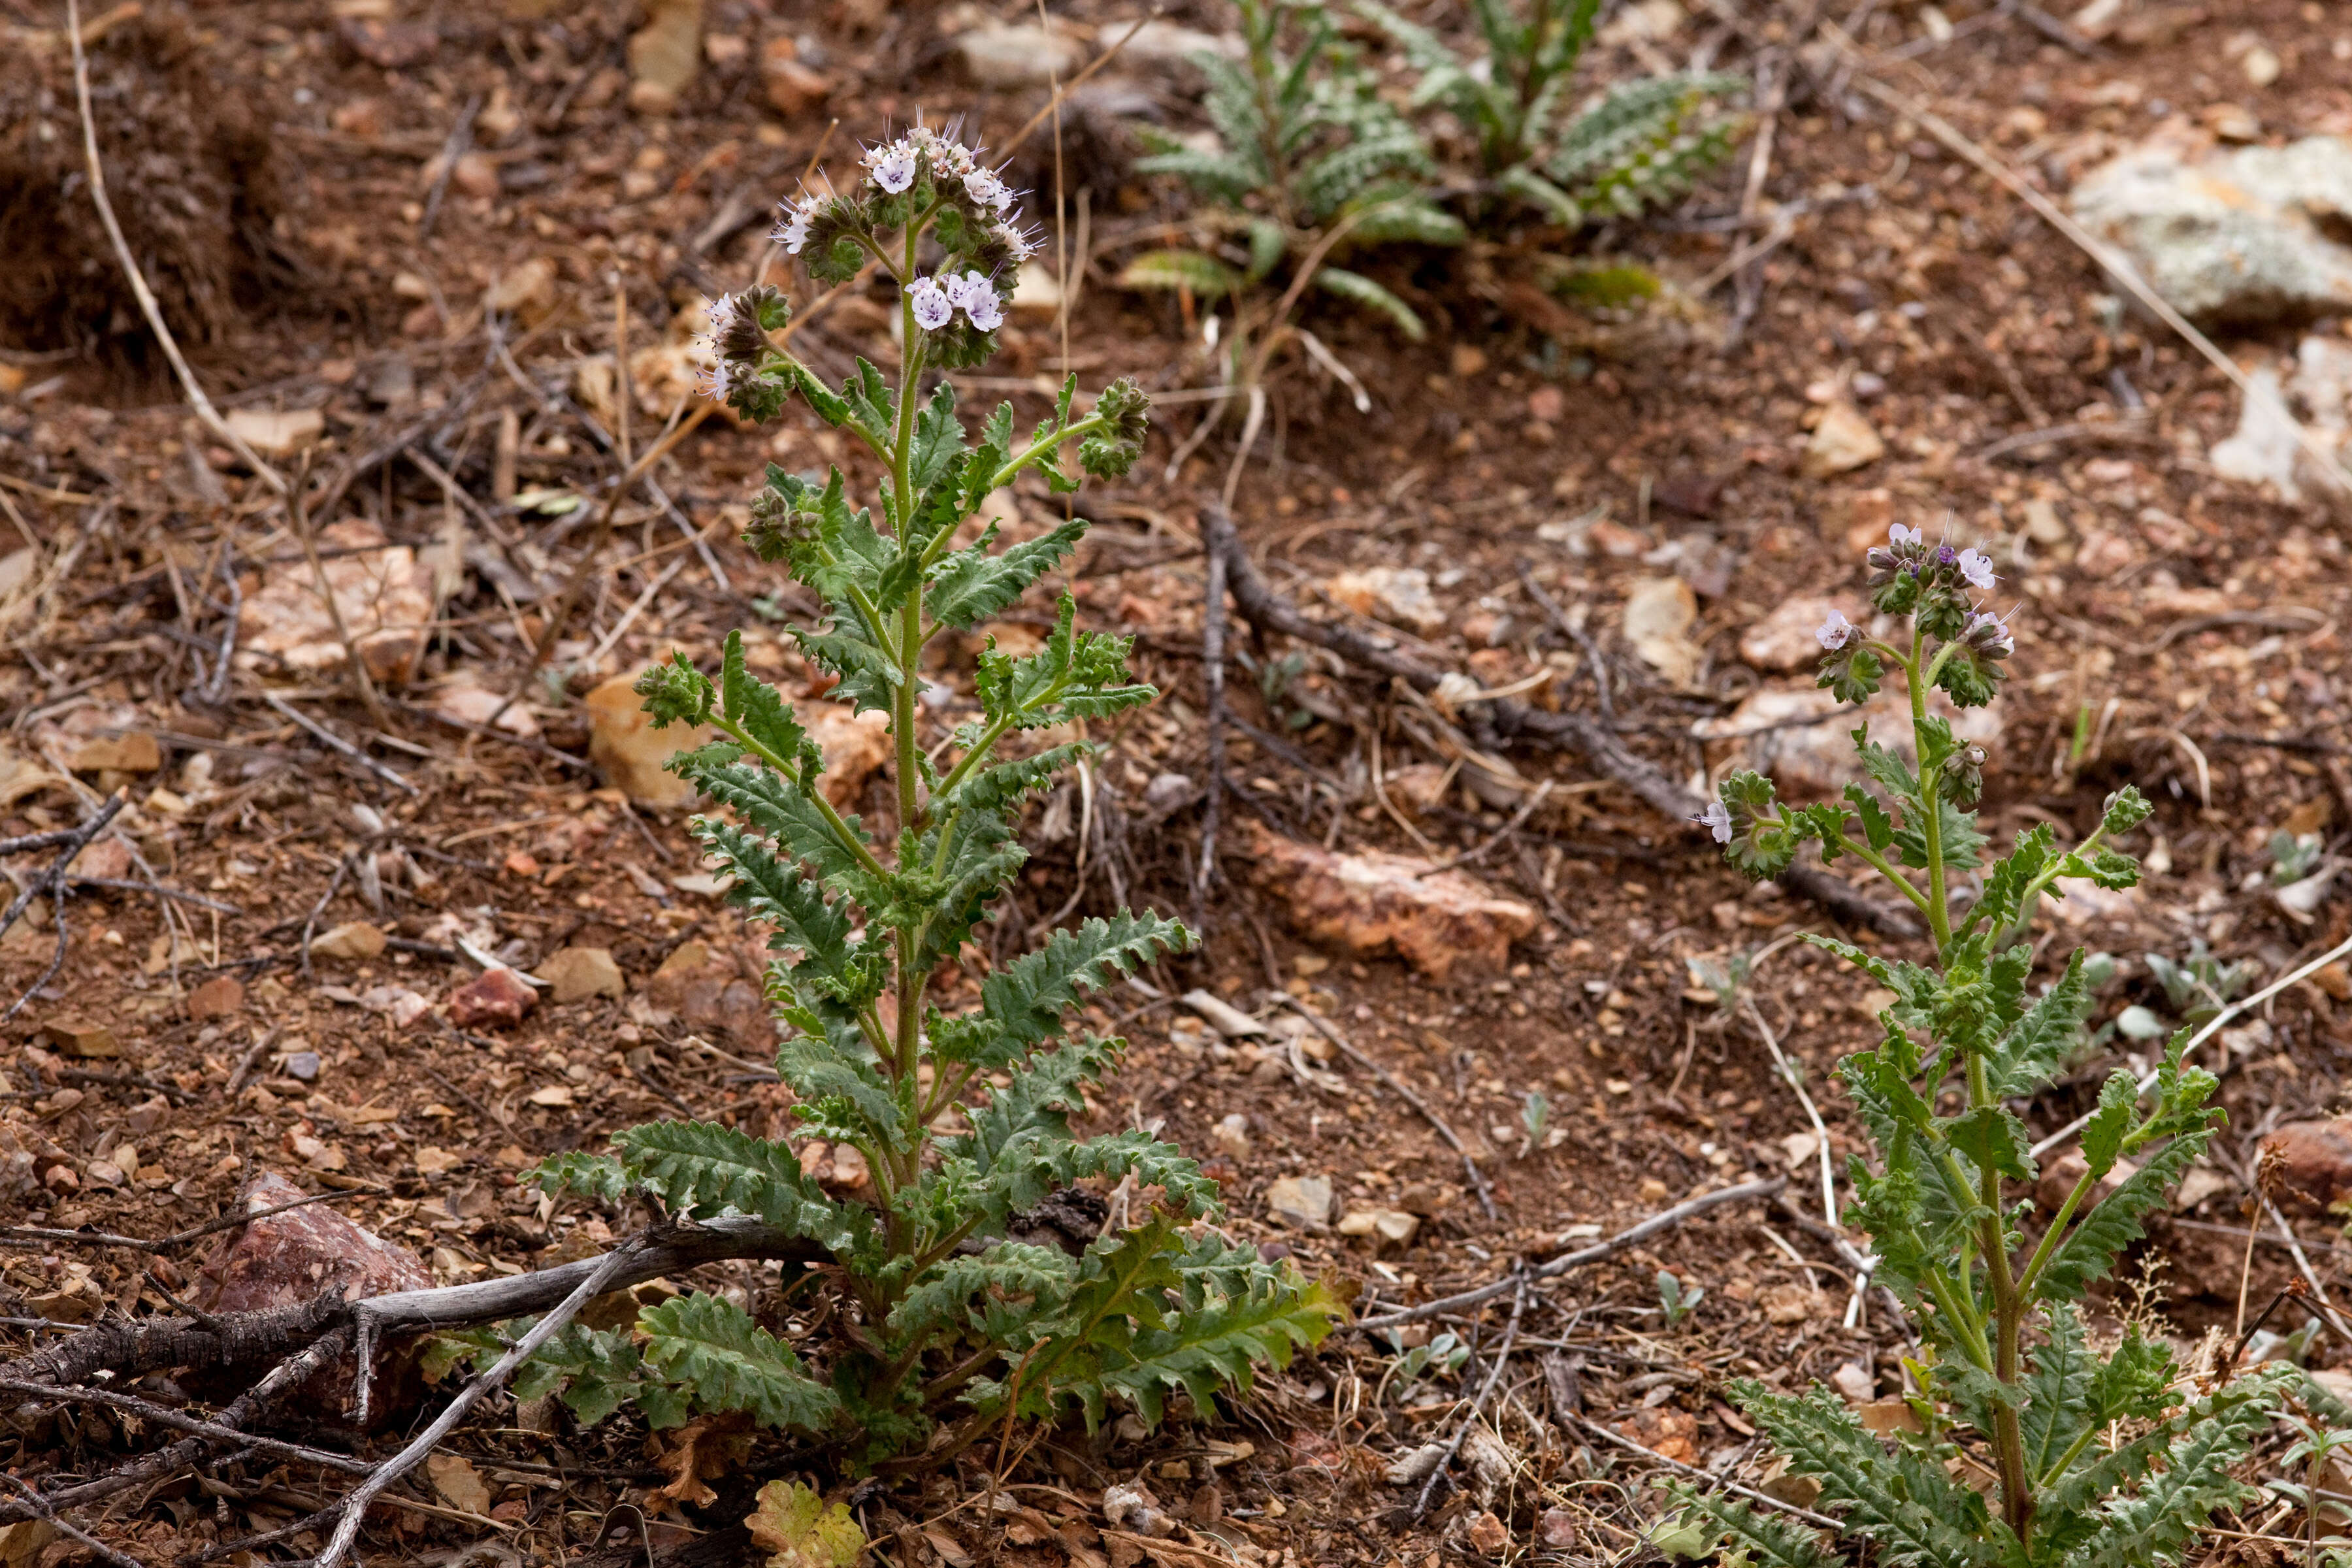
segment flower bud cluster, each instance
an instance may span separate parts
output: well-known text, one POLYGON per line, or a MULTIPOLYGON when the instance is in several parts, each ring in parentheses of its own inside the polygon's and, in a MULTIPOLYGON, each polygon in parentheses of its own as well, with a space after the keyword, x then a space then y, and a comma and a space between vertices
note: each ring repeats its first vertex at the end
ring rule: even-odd
POLYGON ((986 277, 1028 259, 1038 249, 1038 238, 1012 216, 1018 195, 996 172, 981 164, 973 150, 919 124, 896 139, 870 147, 863 156, 864 179, 849 195, 809 195, 786 205, 772 237, 804 262, 821 282, 838 283, 855 275, 874 250, 877 237, 924 221, 948 253, 973 264, 986 277))
POLYGON ((760 390, 758 375, 771 349, 768 333, 785 325, 791 311, 783 294, 772 286, 756 285, 740 292, 704 301, 708 330, 694 341, 702 362, 697 373, 698 390, 719 402, 735 402, 760 390))

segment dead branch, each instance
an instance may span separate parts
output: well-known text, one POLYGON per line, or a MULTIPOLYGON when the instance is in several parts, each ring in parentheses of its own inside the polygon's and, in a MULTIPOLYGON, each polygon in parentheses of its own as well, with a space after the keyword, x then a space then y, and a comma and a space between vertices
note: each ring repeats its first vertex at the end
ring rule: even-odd
MULTIPOLYGON (((45 1384, 79 1384, 105 1370, 120 1381, 176 1366, 232 1368, 255 1365, 307 1347, 324 1331, 365 1324, 368 1337, 379 1342, 386 1335, 494 1321, 546 1310, 618 1252, 533 1273, 345 1302, 331 1295, 280 1311, 223 1315, 211 1329, 178 1318, 100 1323, 45 1350, 0 1366, 0 1376, 45 1384)), ((633 1249, 626 1266, 607 1286, 615 1290, 704 1263, 735 1258, 814 1262, 827 1256, 813 1241, 754 1218, 722 1215, 710 1221, 660 1226, 620 1250, 633 1249)))
MULTIPOLYGON (((350 1347, 348 1330, 335 1330, 314 1342, 309 1349, 284 1362, 216 1415, 205 1430, 90 1480, 47 1494, 43 1500, 54 1508, 79 1507, 161 1479, 202 1461, 213 1449, 247 1441, 243 1429, 261 1418, 280 1397, 306 1384, 312 1376, 332 1364, 350 1347)), ((0 1503, 0 1519, 20 1505, 0 1503)))
POLYGON ((1452 1438, 1442 1458, 1432 1469, 1422 1489, 1410 1518, 1417 1522, 1427 1513, 1433 1496, 1453 1463, 1503 1374, 1515 1342, 1528 1292, 1528 1279, 1523 1274, 1517 1277, 1513 1307, 1493 1366, 1452 1438))
MULTIPOLYGON (((1570 751, 1664 815, 1690 818, 1706 804, 1646 759, 1629 750, 1614 731, 1581 713, 1547 711, 1506 696, 1479 700, 1465 709, 1466 723, 1488 751, 1516 740, 1570 751)), ((1439 689, 1442 673, 1402 653, 1395 641, 1346 625, 1312 621, 1269 586, 1248 558, 1228 511, 1213 502, 1202 509, 1200 530, 1205 547, 1223 561, 1235 605, 1253 626, 1323 647, 1362 667, 1397 679, 1425 694, 1439 689)), ((1834 916, 1894 935, 1915 936, 1918 930, 1910 918, 1865 897, 1822 868, 1800 866, 1782 875, 1781 884, 1818 902, 1834 916)))
MULTIPOLYGON (((53 917, 58 937, 55 953, 46 969, 0 1016, 0 1023, 13 1018, 61 971, 68 951, 69 941, 66 914, 68 868, 85 847, 94 840, 128 802, 128 789, 116 791, 86 822, 56 839, 59 851, 47 869, 27 883, 0 915, 0 933, 4 933, 19 919, 33 900, 46 893, 53 899, 53 917)), ((47 840, 52 835, 34 836, 47 840)))
POLYGON ((1554 1278, 1583 1264, 1599 1261, 1710 1209, 1731 1202, 1775 1196, 1788 1186, 1789 1177, 1782 1175, 1705 1193, 1637 1224, 1593 1246, 1560 1257, 1504 1280, 1411 1308, 1358 1321, 1353 1326, 1360 1330, 1385 1329, 1427 1319, 1481 1303, 1521 1288, 1521 1281, 1554 1278))
MULTIPOLYGON (((516 1369, 595 1297, 613 1286, 653 1246, 642 1237, 604 1256, 579 1282, 492 1366, 473 1378, 460 1394, 401 1452, 379 1467, 341 1502, 341 1515, 327 1544, 315 1560, 312 1568, 332 1568, 352 1546, 371 1500, 421 1463, 485 1394, 501 1386, 516 1369)), ((364 1348, 360 1354, 359 1381, 363 1394, 371 1375, 364 1348)), ((361 1343, 364 1347, 366 1331, 363 1322, 361 1343)))
POLYGON ((102 1232, 37 1226, 14 1226, 0 1230, 0 1245, 18 1244, 41 1246, 75 1245, 121 1247, 153 1253, 163 1253, 196 1239, 317 1203, 339 1201, 356 1194, 333 1191, 311 1195, 247 1214, 239 1212, 161 1238, 149 1239, 102 1232))

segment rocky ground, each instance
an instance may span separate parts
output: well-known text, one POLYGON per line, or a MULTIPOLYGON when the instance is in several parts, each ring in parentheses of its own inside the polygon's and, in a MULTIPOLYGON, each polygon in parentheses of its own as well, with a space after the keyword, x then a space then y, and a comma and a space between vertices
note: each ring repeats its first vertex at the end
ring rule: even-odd
MULTIPOLYGON (((1989 826, 2079 829, 2136 781, 2158 805, 2135 847, 2148 870, 2126 894, 2076 888, 2044 926, 2047 967, 2078 943, 2113 955, 2097 1049, 2023 1112, 2038 1134, 2087 1110, 2105 1074, 2196 1005, 2200 987, 2249 995, 2351 935, 2340 894, 2347 777, 2343 443, 2352 415, 2352 27, 2333 8, 2098 0, 2070 19, 2016 5, 1818 8, 1645 1, 1613 13, 1594 80, 1702 58, 1760 75, 1766 111, 1732 162, 1677 210, 1579 243, 1648 261, 1663 296, 1637 311, 1563 305, 1534 282, 1536 240, 1395 260, 1386 279, 1433 323, 1428 342, 1318 316, 1316 334, 1370 391, 1283 364, 1237 494, 1240 534, 1270 586, 1319 622, 1373 629, 1460 683, 1417 696, 1228 615, 1219 873, 1195 888, 1208 782, 1202 510, 1234 453, 1221 432, 1169 473, 1212 361, 1189 307, 1109 280, 1188 210, 1176 191, 1131 175, 1135 119, 1200 120, 1184 54, 1232 26, 1220 5, 1171 5, 1013 153, 1034 215, 1084 263, 1032 268, 999 362, 967 379, 1027 416, 1066 372, 1139 375, 1162 399, 1145 461, 1086 497, 1098 525, 1066 579, 1089 624, 1135 637, 1162 696, 1034 814, 995 961, 1057 922, 1134 903, 1199 914, 1208 941, 1096 1008, 1135 1043, 1092 1122, 1159 1128, 1224 1183, 1232 1231, 1338 1281, 1366 1312, 1502 1279, 1674 1205, 1784 1175, 1778 1198, 1728 1202, 1530 1292, 1495 1391, 1474 1409, 1512 1297, 1389 1335, 1342 1331, 1217 1421, 1067 1428, 921 1486, 861 1496, 861 1521, 900 1567, 1626 1562, 1646 1551, 1660 1458, 1771 1485, 1749 1426, 1723 1397, 1736 1375, 1875 1405, 1902 1388, 1902 1325, 1853 1276, 1820 1184, 1863 1146, 1831 1068, 1875 1037, 1868 984, 1788 940, 1844 929, 1814 901, 1745 885, 1685 826, 1581 755, 1486 736, 1481 691, 1611 727, 1671 782, 1755 764, 1796 796, 1843 783, 1809 632, 1832 605, 1859 615, 1864 551, 1891 521, 1983 543, 2020 610, 2014 679, 1971 731, 1988 746, 1989 826), (2230 369, 2141 307, 1987 163, 2132 254, 2230 369), (1464 1444, 1420 1518, 1430 1444, 1464 1444)), ((761 953, 696 858, 626 685, 740 627, 824 739, 829 790, 870 808, 884 756, 871 724, 823 700, 782 625, 810 607, 735 542, 764 464, 803 469, 855 456, 804 412, 739 428, 688 399, 699 298, 784 269, 767 253, 770 205, 922 110, 1002 147, 1129 27, 1130 11, 522 0, 463 8, 155 2, 88 18, 99 142, 132 247, 200 378, 258 454, 312 486, 300 521, 188 413, 77 184, 79 126, 60 16, 0 0, 0 836, 67 831, 127 791, 59 901, 46 895, 0 933, 0 1307, 12 1355, 79 1327, 534 1270, 597 1253, 632 1217, 516 1184, 544 1155, 688 1112, 781 1136, 793 1125, 763 1057, 761 953), (218 1215, 323 1200, 215 1234, 218 1215)), ((369 1561, 665 1563, 745 1552, 746 1481, 787 1461, 724 1424, 654 1436, 502 1398, 368 1517, 369 1561)), ((2340 1297, 2331 1204, 2352 1188, 2337 1108, 2352 977, 2322 966, 2220 1034, 2230 1115, 2106 1310, 2152 1313, 2184 1347, 2255 1313, 2299 1272, 2249 1195, 2267 1135, 2273 1184, 2316 1284, 2340 1297)), ((252 1452, 72 1514, 110 1549, 154 1563, 299 1523, 344 1483, 315 1462, 252 1452)), ((49 1490, 154 1445, 143 1417, 26 1406, 0 1440, 17 1480, 49 1490)), ((289 1435, 323 1448, 383 1444, 445 1396, 404 1362, 383 1380, 383 1432, 357 1431, 347 1374, 289 1435)), ((853 291, 817 314, 795 345, 832 374, 890 340, 881 297, 853 291)), ((2263 1504, 2211 1536, 2210 1557, 2272 1562, 2302 1515, 2263 1504)), ((7 1568, 60 1568, 97 1551, 40 1520, 0 1529, 7 1568)), ((777 1295, 750 1264, 640 1287, 777 1295)), ((233 1390, 152 1375, 142 1397, 215 1408, 233 1390)), ((1016 535, 1063 500, 1018 488, 991 502, 1016 535)), ((803 1151, 804 1167, 855 1193, 854 1151, 803 1151)), ((1016 613, 989 629, 1034 643, 1045 623, 1016 613)))

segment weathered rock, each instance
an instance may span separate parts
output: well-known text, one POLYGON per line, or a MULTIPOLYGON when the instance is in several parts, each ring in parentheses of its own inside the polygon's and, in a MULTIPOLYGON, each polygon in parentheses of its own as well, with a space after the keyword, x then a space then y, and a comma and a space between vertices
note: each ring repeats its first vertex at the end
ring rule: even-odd
POLYGON ((1839 607, 1828 598, 1802 597, 1784 601, 1743 632, 1739 645, 1740 658, 1752 668, 1782 674, 1813 667, 1823 652, 1815 634, 1832 609, 1839 607))
POLYGON ((44 1026, 43 1034, 51 1047, 68 1056, 85 1059, 119 1058, 121 1053, 118 1040, 110 1027, 105 1025, 76 1018, 52 1019, 44 1026))
POLYGON ((1459 869, 1438 871, 1430 860, 1381 851, 1342 854, 1288 840, 1253 824, 1252 854, 1258 878, 1286 900, 1292 922, 1309 936, 1364 953, 1391 949, 1431 977, 1444 980, 1461 963, 1497 971, 1507 963, 1509 943, 1534 931, 1538 917, 1531 905, 1498 895, 1459 869))
POLYGON ((135 731, 84 742, 75 749, 68 759, 68 766, 77 773, 96 772, 150 773, 161 770, 163 760, 159 743, 152 734, 135 731))
POLYGON ((1149 1537, 1165 1537, 1176 1534, 1178 1522, 1163 1510, 1159 1500, 1142 1481, 1110 1485, 1103 1493, 1102 1509, 1105 1520, 1117 1529, 1149 1537))
POLYGON ((589 754, 609 786, 620 790, 638 803, 663 807, 680 807, 693 803, 698 794, 689 783, 664 770, 667 762, 679 752, 695 749, 717 738, 716 731, 672 724, 656 730, 634 688, 641 671, 625 671, 597 685, 584 700, 590 721, 589 754))
POLYGON ((892 750, 887 716, 876 710, 859 714, 846 704, 810 700, 793 704, 796 716, 818 744, 824 758, 824 772, 819 780, 819 791, 839 809, 852 806, 864 789, 866 780, 891 761, 892 750))
POLYGON ((561 303, 559 266, 553 257, 539 254, 496 274, 485 294, 485 307, 497 313, 516 315, 527 325, 535 325, 553 313, 561 303))
POLYGON ((1270 1184, 1265 1194, 1269 1213, 1276 1221, 1297 1228, 1318 1229, 1328 1223, 1335 1192, 1330 1178, 1319 1175, 1280 1177, 1270 1184))
POLYGON ((1338 574, 1326 584, 1326 591, 1333 600, 1357 613, 1426 635, 1444 626, 1446 614, 1432 595, 1430 574, 1422 569, 1378 566, 1338 574))
POLYGON ((1486 1511, 1479 1514, 1470 1522, 1465 1533, 1468 1543, 1475 1551, 1488 1556, 1499 1555, 1509 1546, 1511 1540, 1510 1531, 1494 1512, 1486 1511))
POLYGON ((2260 1144, 2256 1177, 2264 1192, 2284 1209, 2309 1214, 2332 1213, 2337 1205, 2352 1198, 2352 1117, 2341 1116, 2321 1121, 2289 1122, 2266 1136, 2260 1144))
MULTIPOLYGON (((226 1234, 202 1268, 190 1298, 198 1308, 215 1314, 266 1311, 299 1306, 331 1292, 350 1300, 431 1286, 432 1277, 412 1254, 362 1227, 327 1204, 314 1204, 257 1220, 226 1234)), ((247 1184, 236 1202, 236 1211, 250 1214, 297 1201, 308 1194, 276 1173, 262 1169, 247 1184)), ((341 1413, 348 1409, 355 1373, 350 1362, 325 1369, 305 1387, 314 1407, 341 1413)), ((380 1393, 402 1373, 395 1357, 376 1372, 377 1410, 390 1404, 380 1393)))
POLYGON ((537 977, 549 983, 549 1000, 560 1005, 600 996, 618 998, 626 994, 626 981, 609 949, 595 947, 566 947, 551 954, 534 973, 537 977))
POLYGON ((324 432, 324 414, 319 409, 279 411, 241 408, 229 411, 224 417, 228 428, 262 458, 285 458, 317 440, 324 432))
POLYGON ((1342 1216, 1335 1228, 1341 1236, 1372 1237, 1377 1248, 1401 1247, 1409 1244, 1417 1232, 1421 1221, 1415 1215, 1397 1209, 1371 1208, 1352 1211, 1342 1216))
MULTIPOLYGON (((1766 686, 1748 695, 1730 715, 1693 724, 1692 734, 1702 741, 1745 736, 1743 765, 1771 774, 1784 791, 1801 799, 1836 794, 1856 773, 1850 731, 1866 721, 1874 738, 1912 761, 1908 704, 1898 682, 1892 682, 1876 697, 1858 709, 1841 706, 1832 693, 1810 686, 1766 686)), ((1939 690, 1930 697, 1929 712, 1950 722, 1957 736, 1990 746, 1997 743, 2004 729, 1999 702, 1985 708, 1956 710, 1939 690)))
POLYGON ((976 86, 1000 90, 1045 87, 1055 79, 1067 80, 1080 63, 1081 46, 1069 33, 1057 29, 1051 33, 1034 26, 981 26, 964 33, 955 40, 955 54, 964 71, 976 86))
MULTIPOLYGON (((323 572, 343 623, 372 679, 390 686, 405 683, 421 651, 433 612, 433 571, 406 545, 388 545, 381 529, 361 519, 345 519, 318 531, 323 572)), ((279 660, 299 675, 316 675, 341 669, 348 661, 345 646, 309 571, 285 569, 268 574, 258 591, 245 597, 240 613, 237 662, 243 667, 258 670, 279 660)))
POLYGON ((2322 490, 2341 490, 2341 484, 2302 446, 2293 406, 2308 411, 2303 426, 2342 462, 2352 449, 2352 345, 2339 338, 2314 334, 2300 342, 2294 361, 2252 366, 2236 431, 2212 447, 2208 458, 2216 472, 2244 482, 2272 484, 2284 500, 2300 500, 2306 484, 2322 490))
POLYGON ((1253 1148, 1247 1127, 1247 1119, 1243 1113, 1235 1112, 1223 1117, 1212 1130, 1211 1141, 1221 1152, 1237 1161, 1246 1160, 1253 1148))
POLYGON ((1805 479, 1819 480, 1864 467, 1885 455, 1885 443, 1869 422, 1851 403, 1841 400, 1827 405, 1803 451, 1799 470, 1805 479))
POLYGON ((632 110, 642 114, 667 114, 676 108, 678 98, 692 82, 700 63, 703 0, 646 0, 646 25, 630 37, 627 51, 632 81, 628 101, 632 110))
POLYGON ((2352 140, 2315 135, 2283 147, 2252 146, 2211 152, 2200 139, 2164 133, 2084 175, 2070 198, 2074 216, 2095 233, 2121 247, 2151 287, 2181 312, 2203 323, 2261 323, 2352 310, 2352 248, 2333 236, 2329 225, 2352 213, 2352 140))
POLYGON ((312 957, 334 960, 364 960, 375 958, 384 952, 387 942, 386 934, 372 923, 365 921, 351 921, 338 925, 314 938, 310 945, 312 957))
POLYGON ((446 1002, 450 1022, 460 1027, 519 1025, 537 1004, 537 993, 512 970, 502 966, 487 969, 481 976, 453 992, 446 1002))
POLYGON ((776 1025, 759 987, 744 976, 729 955, 700 941, 689 941, 676 948, 646 984, 643 994, 646 1006, 668 1014, 690 1030, 725 1034, 740 1046, 773 1050, 776 1025))
POLYGON ((507 694, 485 687, 470 672, 436 689, 429 699, 433 712, 458 722, 478 726, 491 724, 496 714, 495 729, 526 738, 535 738, 540 732, 540 723, 526 701, 508 702, 507 694))
POLYGON ((1662 577, 1639 580, 1628 594, 1622 630, 1638 656, 1676 685, 1688 685, 1695 679, 1704 653, 1686 635, 1697 614, 1696 597, 1690 584, 1679 577, 1662 577))
POLYGON ((1237 34, 1212 34, 1155 18, 1145 22, 1128 35, 1120 51, 1120 60, 1139 68, 1189 65, 1196 55, 1207 54, 1229 59, 1239 59, 1246 57, 1246 42, 1237 34))
POLYGON ((246 989, 235 975, 218 975, 196 986, 188 994, 187 1005, 189 1019, 200 1022, 236 1016, 243 1009, 246 989))
POLYGON ((797 46, 791 37, 780 34, 767 39, 761 47, 759 66, 763 93, 770 107, 786 120, 798 120, 823 106, 834 89, 833 79, 800 59, 797 46))

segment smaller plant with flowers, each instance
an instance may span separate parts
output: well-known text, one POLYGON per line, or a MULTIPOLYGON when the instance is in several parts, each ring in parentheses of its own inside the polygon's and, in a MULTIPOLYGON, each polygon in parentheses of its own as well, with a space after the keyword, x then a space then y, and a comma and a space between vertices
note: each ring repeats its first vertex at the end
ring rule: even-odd
MULTIPOLYGON (((872 1194, 844 1197, 806 1174, 793 1143, 707 1121, 655 1122, 617 1134, 614 1155, 561 1155, 536 1173, 549 1190, 651 1201, 674 1216, 747 1215, 806 1268, 786 1278, 804 1326, 783 1337, 724 1295, 691 1293, 646 1310, 625 1330, 567 1325, 538 1355, 517 1391, 558 1393, 583 1421, 633 1404, 656 1427, 703 1412, 745 1411, 849 1472, 936 1466, 1008 1422, 1081 1413, 1091 1428, 1114 1406, 1155 1422, 1175 1395, 1205 1411, 1326 1332, 1339 1309, 1325 1290, 1210 1226, 1218 1191, 1182 1152, 1136 1128, 1081 1138, 1070 1125, 1125 1043, 1073 1030, 1071 1016, 1089 994, 1192 939, 1181 925, 1145 910, 1091 920, 966 985, 970 938, 1026 859, 1014 828, 1024 798, 1095 751, 1082 725, 1147 704, 1157 692, 1127 676, 1128 640, 1078 631, 1068 593, 1042 649, 1019 658, 989 644, 966 676, 971 700, 947 690, 939 651, 1008 608, 1069 555, 1087 529, 1078 519, 1013 545, 962 527, 990 493, 1031 472, 1062 493, 1091 477, 1123 476, 1141 453, 1148 400, 1131 382, 1115 382, 1079 414, 1074 376, 1025 438, 1005 403, 969 438, 944 371, 977 365, 997 348, 1004 277, 1034 247, 1012 216, 1016 195, 952 138, 920 127, 868 152, 857 187, 791 204, 776 236, 820 283, 844 283, 874 265, 899 284, 903 355, 896 386, 866 362, 836 391, 772 338, 791 315, 781 290, 759 286, 711 304, 708 392, 756 422, 774 417, 793 395, 866 446, 881 468, 877 511, 853 508, 839 468, 820 480, 770 467, 744 539, 819 596, 824 619, 793 633, 840 701, 887 715, 895 752, 893 821, 878 835, 818 789, 824 755, 779 691, 751 675, 738 635, 707 670, 679 653, 637 683, 655 726, 704 726, 719 738, 671 762, 713 805, 692 831, 731 879, 730 900, 771 931, 767 994, 783 1027, 775 1063, 803 1134, 863 1154, 872 1194), (1074 1252, 1013 1239, 1017 1216, 1087 1181, 1125 1185, 1134 1215, 1074 1252), (928 736, 921 725, 944 694, 969 720, 928 736), (1006 756, 1018 737, 1054 729, 1066 738, 1006 756)), ((451 1357, 498 1353, 499 1334, 455 1339, 451 1357)))
MULTIPOLYGON (((2274 1366, 2200 1383, 2135 1323, 2112 1348, 2095 1352, 2079 1306, 2201 1151, 2223 1113, 2210 1103, 2216 1079, 2183 1060, 2192 1031, 2175 1033, 2145 1095, 2131 1069, 2111 1074, 2080 1137, 2083 1168, 2053 1211, 2035 1214, 2033 1136, 2012 1109, 2050 1085, 2079 1042, 2095 991, 2080 948, 2037 990, 2033 944, 2012 940, 2063 877, 2116 889, 2136 883, 2138 863, 2115 847, 2151 809, 2134 787, 2115 792, 2074 848, 2040 823, 1995 860, 1976 815, 1988 756, 1928 710, 1933 690, 1964 710, 1993 700, 2016 646, 2010 626, 1976 598, 1997 585, 1992 561, 1898 523, 1867 558, 1869 595, 1886 632, 1864 630, 1833 609, 1820 628, 1819 685, 1858 705, 1899 679, 1910 699, 1910 755, 1853 731, 1862 777, 1838 801, 1790 805, 1756 772, 1730 773, 1700 820, 1749 878, 1778 877, 1811 842, 1827 862, 1850 855, 1874 868, 1925 921, 1933 940, 1929 963, 1890 960, 1840 941, 1808 939, 1861 968, 1896 998, 1880 1016, 1882 1043, 1843 1062, 1842 1080, 1876 1150, 1876 1161, 1852 1160, 1850 1217, 1874 1237, 1876 1274, 1916 1320, 1924 1348, 1907 1365, 1911 1430, 1876 1436, 1832 1394, 1784 1394, 1745 1382, 1735 1396, 1850 1533, 1874 1544, 1878 1564, 1942 1568, 2131 1568, 2176 1562, 2210 1513, 2252 1492, 2231 1475, 2294 1373, 2274 1366)), ((1679 1488, 1686 1525, 1764 1563, 1798 1568, 1846 1561, 1838 1543, 1738 1502, 1679 1488)))

